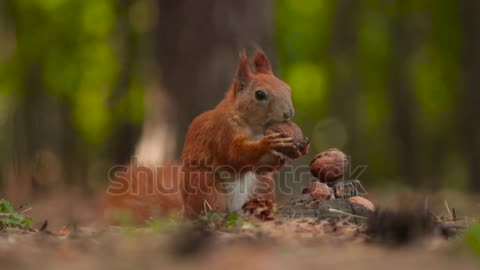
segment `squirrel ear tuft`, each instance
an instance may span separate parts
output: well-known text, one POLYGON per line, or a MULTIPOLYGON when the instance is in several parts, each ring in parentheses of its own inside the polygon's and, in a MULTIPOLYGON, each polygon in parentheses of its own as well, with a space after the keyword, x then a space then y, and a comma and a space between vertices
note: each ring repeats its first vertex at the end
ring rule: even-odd
POLYGON ((255 71, 259 73, 273 74, 272 73, 272 68, 270 62, 264 52, 258 49, 255 55, 254 60, 255 71))
POLYGON ((241 50, 243 51, 240 51, 240 61, 235 80, 235 92, 239 92, 243 90, 251 79, 251 74, 249 66, 248 58, 247 54, 245 50, 241 50))

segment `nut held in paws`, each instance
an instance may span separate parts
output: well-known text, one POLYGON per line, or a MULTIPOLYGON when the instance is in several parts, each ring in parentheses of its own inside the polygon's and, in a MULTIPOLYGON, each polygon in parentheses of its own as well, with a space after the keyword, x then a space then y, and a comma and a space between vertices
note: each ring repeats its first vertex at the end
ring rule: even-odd
POLYGON ((296 159, 308 153, 309 147, 309 143, 308 139, 304 138, 303 134, 301 130, 295 123, 289 121, 275 124, 271 126, 266 130, 264 135, 269 135, 275 133, 279 133, 284 134, 294 139, 294 143, 297 149, 300 151, 301 155, 298 155, 297 151, 293 151, 289 150, 283 153, 289 157, 289 158, 296 159))
POLYGON ((321 180, 327 182, 335 181, 343 177, 346 170, 348 166, 348 159, 344 153, 337 149, 329 149, 329 150, 319 153, 313 160, 310 164, 310 171, 312 175, 321 180))

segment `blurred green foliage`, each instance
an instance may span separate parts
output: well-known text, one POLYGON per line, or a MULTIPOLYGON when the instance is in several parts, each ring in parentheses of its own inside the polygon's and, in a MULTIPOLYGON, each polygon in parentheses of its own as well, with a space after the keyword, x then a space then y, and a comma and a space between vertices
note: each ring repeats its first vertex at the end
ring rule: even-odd
POLYGON ((72 107, 72 121, 88 143, 98 144, 103 143, 111 129, 113 121, 119 117, 118 112, 129 112, 131 115, 122 115, 139 122, 143 117, 143 106, 137 105, 143 103, 143 86, 134 80, 131 84, 127 93, 117 109, 107 102, 112 93, 120 76, 121 54, 125 42, 116 27, 120 12, 117 1, 111 0, 72 1, 66 0, 19 0, 8 2, 5 7, 7 12, 1 18, 11 27, 9 31, 14 31, 15 39, 5 41, 14 42, 16 49, 10 52, 0 63, 0 93, 17 96, 28 95, 27 91, 46 91, 72 107), (30 90, 29 80, 32 72, 39 72, 40 78, 35 83, 37 89, 30 90))
MULTIPOLYGON (((395 130, 394 99, 391 90, 397 70, 395 64, 396 57, 405 58, 409 93, 413 101, 407 105, 413 112, 412 126, 416 160, 419 170, 416 181, 447 187, 465 188, 466 160, 459 149, 458 112, 461 108, 460 96, 462 84, 460 77, 463 30, 461 23, 459 1, 410 0, 396 1, 364 0, 341 6, 346 1, 316 0, 276 0, 275 28, 281 76, 292 86, 298 122, 312 141, 314 153, 328 147, 340 147, 353 157, 353 164, 369 164, 365 182, 383 184, 403 176, 398 153, 402 147, 395 130), (398 24, 405 29, 405 48, 396 48, 398 24), (353 33, 351 38, 341 38, 346 33, 353 33)), ((0 125, 4 126, 12 111, 38 97, 41 92, 69 109, 63 112, 82 139, 82 145, 98 147, 109 142, 109 138, 115 137, 121 123, 131 122, 141 125, 144 114, 144 101, 145 81, 139 67, 140 58, 154 58, 151 51, 145 52, 138 45, 143 33, 150 30, 156 22, 154 0, 130 0, 15 0, 0 2, 0 125)), ((6 147, 8 133, 0 134, 0 147, 6 147)))
POLYGON ((8 227, 15 228, 26 229, 30 228, 30 225, 33 220, 32 217, 25 215, 25 211, 21 212, 17 212, 10 203, 10 202, 4 199, 0 199, 0 230, 8 227))
MULTIPOLYGON (((408 104, 414 111, 413 125, 420 170, 417 181, 434 181, 437 185, 464 188, 460 177, 464 162, 458 155, 458 148, 456 127, 461 84, 459 80, 461 66, 462 29, 460 23, 460 4, 456 1, 402 1, 400 5, 393 1, 362 0, 346 14, 354 18, 352 24, 335 29, 335 11, 341 7, 340 1, 317 0, 313 1, 278 0, 277 16, 277 45, 279 49, 282 76, 293 88, 294 102, 298 112, 297 120, 312 138, 316 137, 313 127, 324 119, 333 119, 346 128, 346 133, 357 138, 347 137, 341 146, 336 143, 342 132, 335 136, 317 136, 322 139, 331 138, 329 142, 317 143, 313 140, 313 145, 326 145, 337 146, 348 152, 356 164, 368 164, 367 177, 393 179, 401 176, 396 155, 396 135, 392 130, 392 97, 389 92, 394 74, 392 68, 395 24, 398 20, 408 30, 408 40, 407 57, 408 76, 412 83, 413 104, 408 104), (341 47, 352 51, 348 59, 331 58, 331 52, 337 44, 332 44, 336 31, 350 31, 354 34, 353 43, 341 47), (356 108, 348 107, 351 103, 346 100, 333 99, 332 87, 337 79, 350 80, 355 89, 349 89, 343 97, 355 99, 356 108), (348 112, 342 118, 335 107, 348 112), (455 164, 457 169, 453 173, 449 164, 455 164), (456 181, 447 181, 453 177, 456 181), (350 74, 352 69, 356 74, 350 74)), ((316 148, 313 152, 324 150, 316 148)))
POLYGON ((284 79, 294 87, 294 102, 298 111, 303 112, 314 119, 318 119, 327 113, 324 109, 326 107, 329 93, 328 88, 328 74, 326 64, 326 48, 329 31, 331 10, 333 2, 322 0, 311 0, 301 3, 297 1, 289 0, 282 0, 278 2, 277 21, 277 45, 279 49, 281 64, 281 69, 284 79))
POLYGON ((480 255, 480 224, 476 224, 469 227, 465 235, 465 239, 468 245, 471 249, 473 251, 478 255, 480 255))

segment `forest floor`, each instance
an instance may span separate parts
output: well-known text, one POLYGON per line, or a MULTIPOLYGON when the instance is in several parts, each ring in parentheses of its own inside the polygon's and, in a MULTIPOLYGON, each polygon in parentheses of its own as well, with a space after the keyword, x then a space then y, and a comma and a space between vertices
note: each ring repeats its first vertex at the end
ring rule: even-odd
POLYGON ((0 269, 109 269, 160 269, 164 268, 195 269, 311 269, 315 267, 332 267, 342 269, 437 269, 478 269, 480 257, 476 257, 468 245, 461 232, 447 239, 437 234, 419 237, 401 245, 394 243, 372 241, 365 224, 355 224, 349 218, 333 221, 317 220, 310 218, 262 221, 251 218, 231 217, 224 219, 213 216, 207 218, 201 227, 191 223, 184 223, 175 217, 151 221, 145 228, 137 228, 128 225, 120 226, 102 226, 94 222, 98 209, 95 202, 85 200, 79 204, 80 198, 69 196, 47 198, 36 203, 37 211, 32 211, 32 215, 37 222, 33 226, 34 230, 23 230, 12 228, 5 228, 0 231, 0 269), (43 219, 49 219, 47 227, 43 219))

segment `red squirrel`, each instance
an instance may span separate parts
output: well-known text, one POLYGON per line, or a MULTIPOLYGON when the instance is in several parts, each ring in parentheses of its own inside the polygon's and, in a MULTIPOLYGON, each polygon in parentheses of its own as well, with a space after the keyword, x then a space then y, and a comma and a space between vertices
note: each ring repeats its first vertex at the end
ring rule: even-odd
POLYGON ((192 121, 186 136, 182 156, 183 171, 182 190, 185 216, 191 218, 210 210, 222 212, 239 211, 245 202, 254 197, 261 197, 275 201, 275 183, 273 177, 273 172, 282 168, 288 158, 281 153, 290 150, 297 151, 292 138, 280 133, 275 133, 264 136, 264 132, 270 125, 290 120, 294 115, 294 109, 291 97, 291 89, 288 85, 273 74, 271 64, 263 52, 257 51, 253 59, 253 70, 251 70, 247 55, 243 50, 240 54, 240 62, 234 81, 223 99, 214 109, 201 114, 192 121))
POLYGON ((170 163, 158 168, 129 166, 126 171, 120 172, 111 184, 106 195, 107 219, 112 220, 112 210, 128 211, 138 223, 153 216, 164 216, 174 212, 182 212, 186 218, 193 218, 207 211, 231 212, 240 210, 245 202, 254 197, 261 197, 275 201, 275 184, 272 173, 283 167, 288 159, 282 152, 297 150, 292 138, 280 133, 272 133, 264 136, 265 131, 270 125, 289 120, 295 115, 291 97, 291 88, 273 74, 271 64, 263 52, 257 51, 254 57, 252 71, 246 53, 242 50, 238 70, 231 86, 224 98, 214 109, 203 113, 194 119, 189 128, 186 137, 182 154, 182 167, 170 163))

